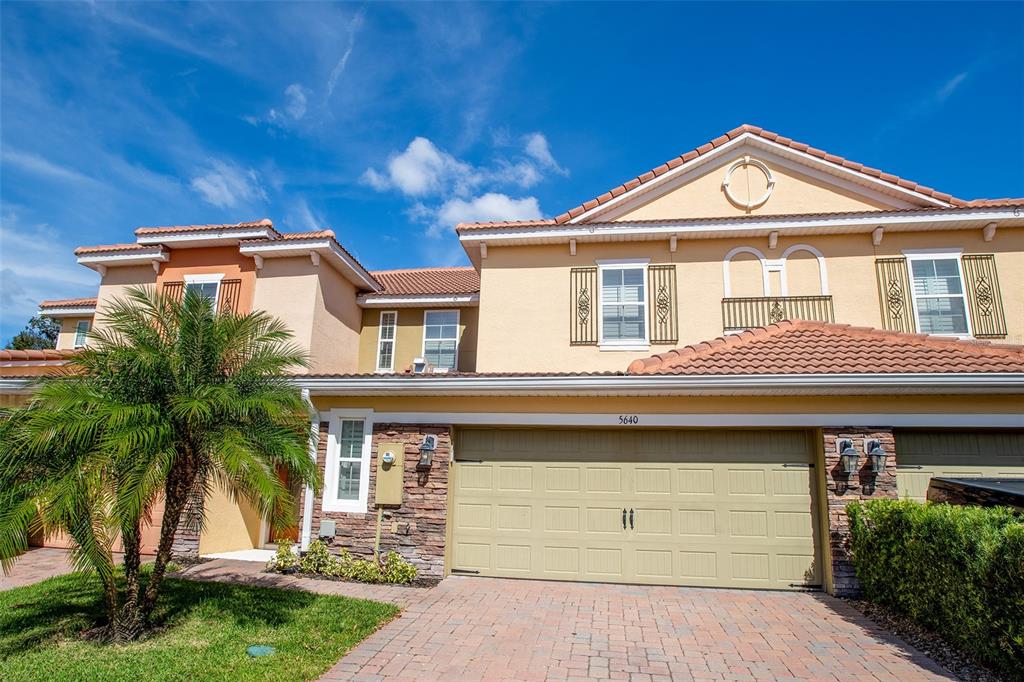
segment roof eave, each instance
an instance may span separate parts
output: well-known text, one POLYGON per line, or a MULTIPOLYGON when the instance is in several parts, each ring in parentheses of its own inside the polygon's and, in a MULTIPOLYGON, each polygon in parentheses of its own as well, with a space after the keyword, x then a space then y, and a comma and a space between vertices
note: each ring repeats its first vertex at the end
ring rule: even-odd
POLYGON ((745 375, 614 375, 583 376, 577 375, 485 376, 380 376, 376 375, 337 377, 297 376, 294 382, 314 395, 349 395, 358 396, 391 395, 426 396, 609 395, 806 395, 965 394, 1024 394, 1024 372, 1018 373, 851 374, 745 375))

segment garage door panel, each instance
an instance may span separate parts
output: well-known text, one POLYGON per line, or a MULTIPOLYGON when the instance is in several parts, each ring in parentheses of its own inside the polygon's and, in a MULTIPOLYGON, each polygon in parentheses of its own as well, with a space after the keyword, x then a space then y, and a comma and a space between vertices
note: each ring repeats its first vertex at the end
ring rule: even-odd
POLYGON ((813 567, 816 553, 809 441, 805 433, 774 436, 766 432, 548 432, 537 430, 529 435, 457 438, 459 456, 481 462, 457 462, 454 468, 453 567, 487 575, 596 581, 747 587, 780 587, 819 582, 813 567), (679 451, 697 452, 702 459, 689 461, 679 451), (574 443, 581 452, 565 452, 574 443), (633 510, 633 526, 629 527, 629 510, 633 510), (623 509, 628 517, 623 529, 623 509))
POLYGON ((934 431, 897 431, 895 435, 897 456, 897 486, 900 497, 925 500, 931 477, 995 477, 999 476, 1024 477, 1024 432, 996 431, 934 431))

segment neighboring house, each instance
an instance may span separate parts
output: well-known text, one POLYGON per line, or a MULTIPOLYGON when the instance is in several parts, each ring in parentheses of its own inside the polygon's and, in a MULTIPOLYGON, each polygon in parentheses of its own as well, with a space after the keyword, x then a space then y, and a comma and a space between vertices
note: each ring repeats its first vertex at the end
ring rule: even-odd
MULTIPOLYGON (((456 229, 473 267, 368 272, 327 231, 283 235, 269 222, 136 229, 136 243, 78 248, 79 262, 102 273, 94 324, 102 325, 102 308, 129 284, 153 284, 175 293, 193 287, 231 311, 264 310, 286 321, 313 359, 312 371, 296 379, 319 411, 317 459, 324 474, 324 493, 316 498, 301 491, 300 543, 322 536, 364 555, 380 533, 381 548, 397 550, 434 578, 452 573, 572 580, 790 589, 817 585, 841 594, 855 584, 846 553, 846 502, 899 495, 922 499, 931 475, 1024 475, 1024 267, 1024 199, 966 201, 745 125, 550 220, 465 224, 456 229), (395 466, 381 466, 385 451, 398 457, 395 466)), ((251 511, 218 494, 206 502, 216 511, 202 537, 178 545, 204 554, 263 546, 278 536, 251 511)), ((26 361, 0 356, 0 374, 11 375, 26 361)), ((87 316, 60 313, 69 331, 87 316)), ((0 381, 9 393, 24 389, 22 379, 0 381)))

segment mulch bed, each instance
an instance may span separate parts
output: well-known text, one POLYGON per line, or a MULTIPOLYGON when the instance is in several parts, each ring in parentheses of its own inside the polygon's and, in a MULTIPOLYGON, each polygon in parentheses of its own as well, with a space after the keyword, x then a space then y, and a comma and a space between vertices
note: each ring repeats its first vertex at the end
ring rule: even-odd
POLYGON ((862 600, 846 599, 845 601, 881 628, 887 630, 926 655, 950 672, 958 679, 967 682, 1010 682, 1010 678, 980 665, 952 646, 938 634, 924 628, 905 616, 894 612, 883 606, 862 600))

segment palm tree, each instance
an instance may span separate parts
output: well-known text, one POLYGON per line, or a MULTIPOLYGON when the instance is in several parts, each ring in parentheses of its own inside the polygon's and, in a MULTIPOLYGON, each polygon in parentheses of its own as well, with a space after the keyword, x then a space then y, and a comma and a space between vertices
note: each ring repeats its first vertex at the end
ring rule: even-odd
POLYGON ((289 482, 319 487, 319 474, 309 452, 311 443, 310 412, 286 372, 307 365, 306 354, 290 341, 291 334, 281 322, 261 312, 242 315, 214 310, 210 301, 191 291, 181 299, 136 286, 106 309, 102 327, 91 334, 89 347, 76 356, 71 370, 41 378, 29 405, 8 412, 0 425, 0 559, 6 569, 26 547, 28 531, 65 532, 73 539, 72 559, 78 568, 94 568, 102 581, 112 637, 119 640, 133 640, 144 630, 157 600, 179 524, 200 527, 204 521, 202 500, 218 485, 234 499, 246 499, 265 518, 284 525, 295 516, 295 501, 278 473, 285 472, 289 482), (144 586, 140 580, 140 529, 161 497, 164 503, 155 562, 144 586), (124 588, 117 587, 112 551, 119 536, 124 549, 124 588))

